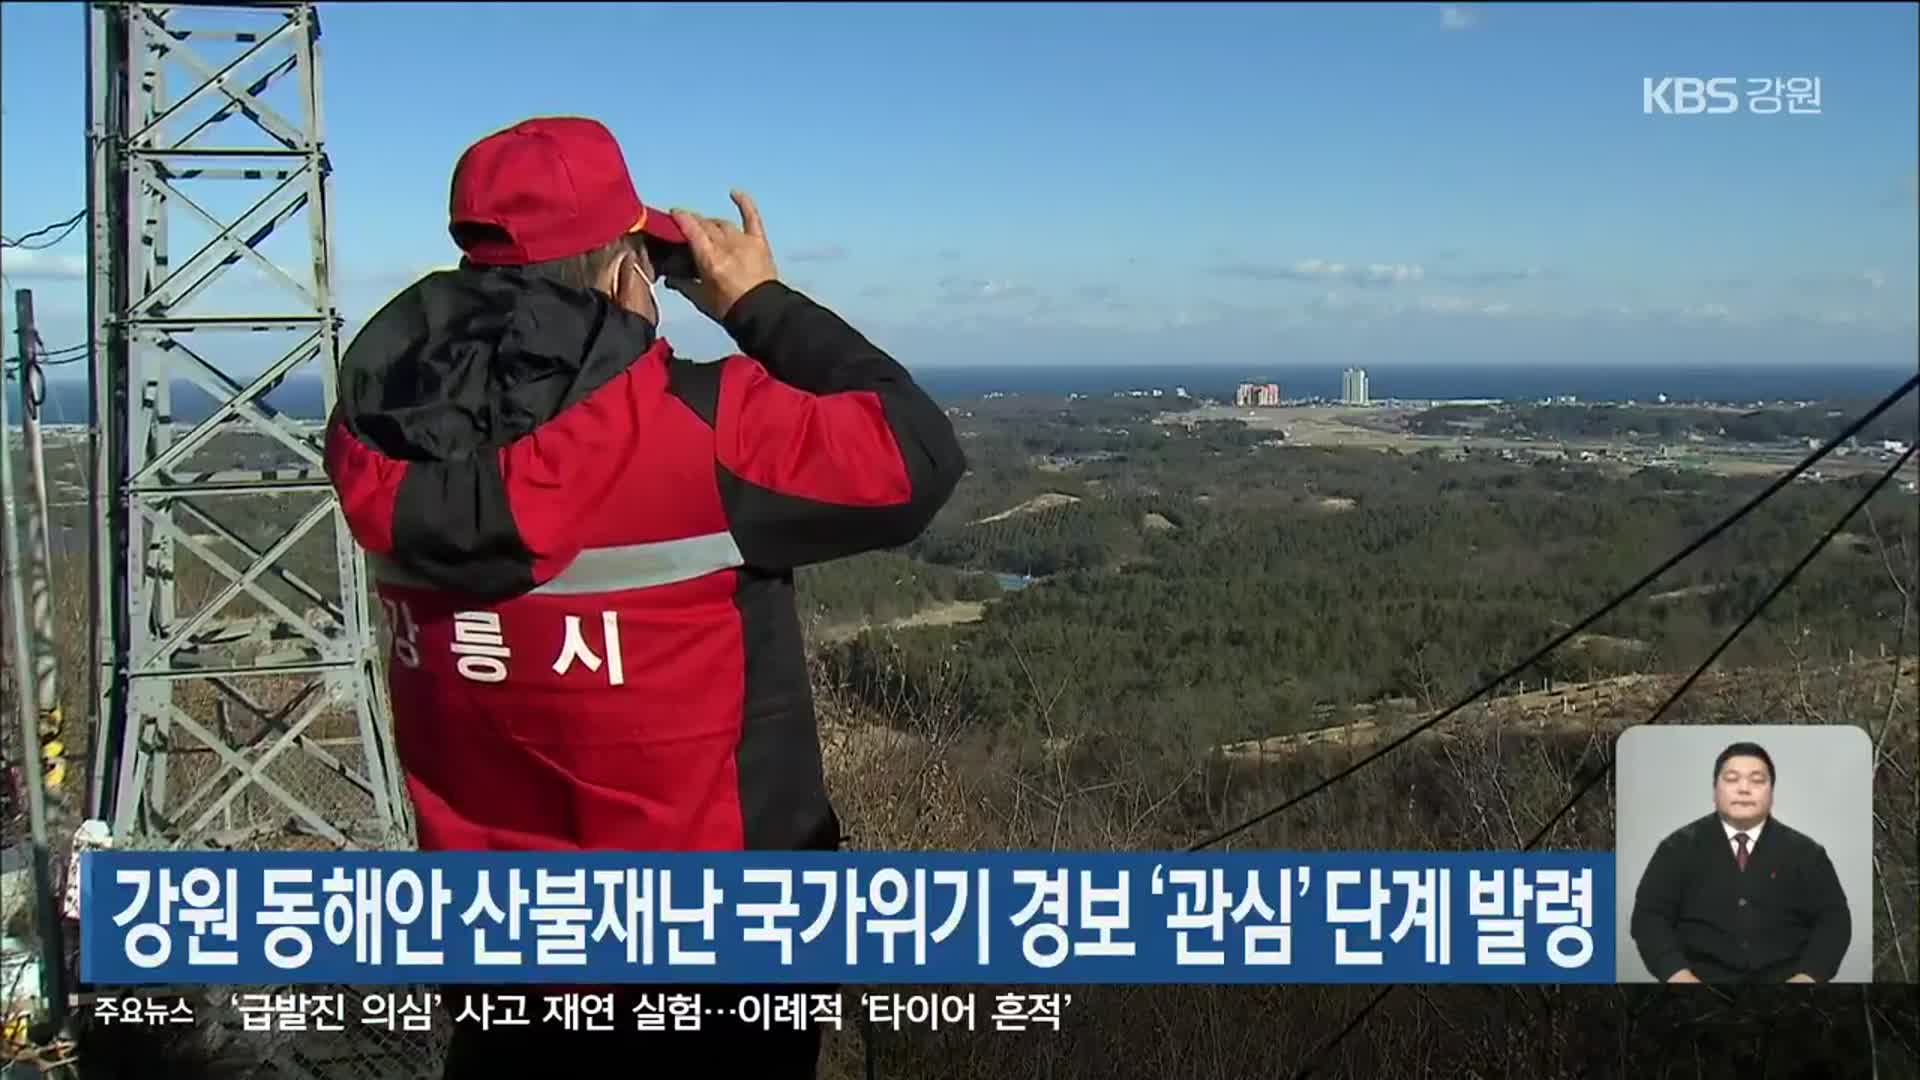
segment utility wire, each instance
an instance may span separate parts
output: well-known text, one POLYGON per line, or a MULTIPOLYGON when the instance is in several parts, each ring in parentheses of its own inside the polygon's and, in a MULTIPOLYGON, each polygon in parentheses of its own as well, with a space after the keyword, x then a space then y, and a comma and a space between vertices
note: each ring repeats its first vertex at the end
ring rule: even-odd
MULTIPOLYGON (((87 345, 72 346, 58 353, 42 353, 34 362, 34 366, 41 367, 58 366, 83 362, 90 358, 87 345)), ((8 369, 15 369, 22 365, 19 356, 6 357, 5 364, 8 369)))
MULTIPOLYGON (((36 355, 29 366, 34 369, 82 362, 90 358, 90 343, 83 342, 53 350, 46 349, 43 342, 39 342, 36 355)), ((9 369, 17 369, 22 366, 21 358, 17 356, 5 358, 4 366, 9 369)))
POLYGON ((66 238, 87 216, 87 212, 84 208, 65 220, 44 226, 17 238, 7 238, 0 235, 0 248, 20 248, 26 250, 43 250, 57 244, 66 238), (32 243, 39 238, 56 231, 60 234, 39 243, 32 243))
POLYGON ((8 357, 0 366, 0 383, 11 377, 22 378, 26 389, 25 404, 28 416, 37 419, 46 398, 46 381, 45 368, 75 363, 91 359, 90 343, 84 342, 54 350, 47 350, 36 329, 33 333, 34 345, 25 361, 20 357, 8 357))
POLYGON ((44 360, 51 356, 57 356, 62 354, 78 352, 89 348, 90 343, 84 342, 62 347, 58 349, 48 349, 37 329, 33 331, 34 345, 40 359, 44 360))
MULTIPOLYGON (((1742 620, 1640 726, 1658 724, 1668 711, 1819 555, 1833 539, 1912 458, 1917 448, 1910 446, 1828 529, 1742 620)), ((1295 1080, 1305 1080, 1391 993, 1397 986, 1389 984, 1378 992, 1333 1036, 1313 1053, 1304 1067, 1295 1074, 1295 1080)), ((1529 851, 1536 847, 1579 802, 1612 772, 1617 759, 1611 755, 1588 777, 1520 850, 1529 851)))
POLYGON ((1794 480, 1905 397, 1920 381, 1918 373, 1829 440, 1731 514, 1582 620, 1565 630, 1531 655, 1489 681, 1452 706, 1422 722, 1355 763, 1274 806, 1195 843, 1186 850, 1194 853, 1222 842, 1301 803, 1372 764, 1542 660, 1571 638, 1633 598, 1637 593, 1759 507, 1794 480))

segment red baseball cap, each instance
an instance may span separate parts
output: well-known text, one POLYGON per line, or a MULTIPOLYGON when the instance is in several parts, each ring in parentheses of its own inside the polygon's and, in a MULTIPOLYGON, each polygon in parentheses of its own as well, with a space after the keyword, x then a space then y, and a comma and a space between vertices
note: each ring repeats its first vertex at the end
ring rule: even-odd
POLYGON ((637 231, 673 243, 686 243, 685 235, 669 214, 645 206, 635 190, 619 144, 607 128, 595 120, 573 117, 533 118, 481 139, 464 152, 455 168, 451 187, 449 231, 471 262, 489 265, 518 265, 583 254, 637 231))

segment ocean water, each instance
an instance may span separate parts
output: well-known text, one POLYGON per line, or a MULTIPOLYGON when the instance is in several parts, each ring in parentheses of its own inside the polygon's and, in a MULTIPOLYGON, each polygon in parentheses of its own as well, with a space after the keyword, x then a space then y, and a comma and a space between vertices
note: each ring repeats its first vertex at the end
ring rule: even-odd
MULTIPOLYGON (((1366 367, 1372 399, 1494 399, 1529 400, 1570 395, 1582 401, 1651 401, 1663 393, 1671 400, 1751 403, 1830 399, 1879 399, 1914 371, 1866 366, 1770 367, 1703 366, 1695 369, 1646 366, 1478 366, 1399 364, 1366 367)), ((1025 367, 985 366, 930 368, 915 373, 929 391, 944 402, 958 402, 991 393, 1050 396, 1074 393, 1099 395, 1160 388, 1169 398, 1178 387, 1197 397, 1228 397, 1241 382, 1277 382, 1285 399, 1339 398, 1343 371, 1337 367, 1178 365, 1155 367, 1057 364, 1025 367)), ((42 417, 49 424, 85 423, 89 411, 85 377, 47 381, 42 417)), ((318 376, 291 377, 266 399, 272 407, 299 419, 321 418, 321 388, 318 376)), ((175 390, 175 421, 192 422, 205 417, 215 406, 198 388, 181 382, 175 390)), ((8 403, 11 422, 18 427, 20 402, 12 396, 8 403)), ((7 393, 18 394, 17 384, 9 383, 7 393)))

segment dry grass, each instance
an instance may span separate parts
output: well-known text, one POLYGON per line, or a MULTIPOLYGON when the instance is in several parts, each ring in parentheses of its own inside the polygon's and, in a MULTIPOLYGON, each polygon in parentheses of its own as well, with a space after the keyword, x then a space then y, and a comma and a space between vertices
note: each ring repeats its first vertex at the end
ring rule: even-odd
MULTIPOLYGON (((868 849, 1163 849, 1184 846, 1216 823, 1235 821, 1340 769, 1367 747, 1326 743, 1251 762, 1129 758, 1064 740, 1050 753, 998 743, 991 734, 963 728, 937 692, 910 717, 857 705, 842 687, 819 687, 832 787, 856 846, 868 849)), ((1407 987, 1392 996, 1328 1062, 1325 1075, 1640 1076, 1693 1075, 1695 1051, 1735 1062, 1770 1031, 1770 1074, 1839 1075, 1859 1064, 1871 1016, 1883 1071, 1914 1076, 1915 1046, 1888 1033, 1913 1029, 1911 994, 1827 995, 1812 1000, 1756 991, 1736 999, 1692 1001, 1652 987, 1407 987)), ((1552 817, 1581 779, 1607 760, 1617 730, 1644 717, 1651 684, 1630 694, 1598 695, 1581 717, 1542 726, 1531 698, 1461 718, 1447 738, 1419 739, 1391 758, 1232 842, 1240 848, 1457 850, 1519 848, 1552 817)), ((1370 988, 1291 986, 1080 986, 1060 1032, 881 1031, 874 1034, 880 1075, 934 1078, 1290 1075, 1368 999, 1370 988)), ((1668 723, 1863 723, 1876 738, 1876 980, 1910 983, 1916 972, 1917 844, 1915 668, 1906 664, 1805 667, 1710 681, 1678 706, 1668 723)), ((1546 836, 1546 848, 1611 849, 1615 793, 1607 782, 1580 803, 1546 836)), ((826 1077, 862 1077, 864 1036, 852 1030, 828 1037, 826 1077)), ((992 988, 979 988, 978 1009, 990 1013, 992 988)))
POLYGON ((1013 507, 970 523, 977 525, 988 524, 1009 519, 1022 514, 1035 513, 1073 504, 1080 501, 1078 496, 1061 493, 1043 493, 1013 507))
MULTIPOLYGON (((899 630, 926 627, 954 626, 978 622, 984 617, 987 603, 982 601, 955 600, 935 603, 912 614, 885 623, 883 629, 899 630)), ((808 637, 816 646, 849 640, 862 633, 876 628, 869 623, 819 625, 808 632, 808 637)))

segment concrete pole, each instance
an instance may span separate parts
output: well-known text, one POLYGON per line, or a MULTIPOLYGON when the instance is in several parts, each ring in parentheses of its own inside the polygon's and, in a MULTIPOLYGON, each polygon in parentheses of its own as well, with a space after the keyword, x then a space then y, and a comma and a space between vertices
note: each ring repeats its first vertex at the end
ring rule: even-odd
MULTIPOLYGON (((43 996, 53 1024, 63 1025, 66 1013, 65 962, 62 928, 54 900, 55 886, 51 871, 39 711, 30 691, 32 671, 18 537, 12 466, 12 440, 5 393, 0 390, 0 577, 4 577, 8 640, 11 644, 9 660, 17 675, 17 701, 24 765, 22 780, 27 796, 36 920, 39 928, 43 996)), ((23 359, 31 355, 34 332, 29 291, 16 292, 17 309, 22 318, 17 328, 23 359)))
MULTIPOLYGON (((27 343, 22 342, 20 379, 27 480, 26 541, 23 553, 31 621, 34 700, 39 711, 42 752, 46 760, 45 781, 48 792, 61 792, 67 774, 64 722, 59 696, 56 630, 51 613, 51 582, 50 521, 43 438, 39 421, 40 406, 46 383, 44 368, 30 361, 40 354, 38 332, 34 332, 31 353, 27 343)), ((18 318, 24 332, 35 328, 30 290, 22 290, 18 318)))

